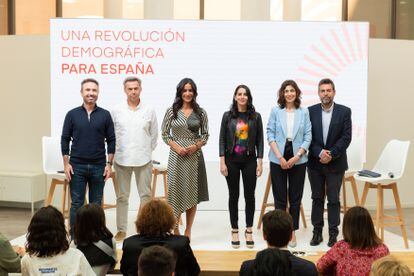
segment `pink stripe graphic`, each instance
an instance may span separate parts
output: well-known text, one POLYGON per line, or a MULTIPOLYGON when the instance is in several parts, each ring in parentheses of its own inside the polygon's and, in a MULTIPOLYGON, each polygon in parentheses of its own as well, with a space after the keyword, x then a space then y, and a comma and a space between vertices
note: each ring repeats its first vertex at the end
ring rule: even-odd
POLYGON ((306 55, 305 56, 305 60, 317 67, 320 67, 318 68, 322 69, 332 76, 335 77, 337 74, 338 73, 331 70, 324 65, 314 60, 306 55))
POLYGON ((360 37, 359 28, 358 24, 354 24, 355 34, 357 44, 358 56, 360 60, 364 57, 363 56, 361 45, 361 42, 360 37))
POLYGON ((326 60, 325 61, 333 67, 338 71, 339 71, 342 69, 328 57, 319 49, 315 46, 313 45, 312 44, 311 49, 322 58, 326 60))
POLYGON ((356 57, 350 36, 345 24, 342 24, 342 29, 346 39, 348 46, 348 47, 350 50, 353 60, 354 61, 356 61, 356 57))
POLYGON ((344 62, 340 56, 338 54, 332 47, 325 39, 326 38, 321 38, 322 44, 327 48, 340 64, 343 67, 341 68, 345 67, 345 63, 344 62))
POLYGON ((324 78, 327 76, 320 74, 320 73, 313 70, 302 67, 299 67, 299 71, 301 71, 309 75, 319 78, 324 78))
POLYGON ((335 40, 335 41, 340 49, 342 54, 345 58, 348 63, 350 63, 350 59, 342 44, 339 39, 339 38, 334 30, 331 30, 331 33, 335 40))

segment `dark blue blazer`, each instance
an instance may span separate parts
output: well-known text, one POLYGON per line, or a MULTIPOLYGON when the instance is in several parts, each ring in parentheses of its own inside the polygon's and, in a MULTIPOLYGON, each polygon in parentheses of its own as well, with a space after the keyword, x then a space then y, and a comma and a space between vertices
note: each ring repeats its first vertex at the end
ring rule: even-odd
POLYGON ((352 136, 352 130, 351 109, 345 106, 335 103, 327 137, 326 145, 323 141, 322 114, 322 108, 320 103, 309 107, 309 113, 312 126, 312 140, 309 148, 308 161, 307 165, 309 169, 321 170, 324 166, 331 172, 345 172, 348 168, 346 150, 351 142, 352 136), (332 156, 332 161, 325 165, 319 162, 319 155, 322 149, 326 149, 330 151, 332 156))

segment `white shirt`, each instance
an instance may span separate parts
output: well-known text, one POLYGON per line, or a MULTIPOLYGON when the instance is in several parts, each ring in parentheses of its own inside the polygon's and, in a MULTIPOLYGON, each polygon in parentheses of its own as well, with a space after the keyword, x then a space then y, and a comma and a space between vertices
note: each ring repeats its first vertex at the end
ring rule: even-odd
POLYGON ((294 120, 295 112, 290 112, 286 111, 287 125, 287 133, 286 137, 287 139, 291 139, 293 138, 293 134, 294 120))
POLYGON ((334 103, 333 102, 330 108, 326 110, 322 108, 322 121, 323 139, 324 144, 325 146, 327 142, 327 138, 330 124, 334 107, 334 103))
POLYGON ((21 271, 23 276, 30 275, 46 275, 50 276, 55 275, 95 275, 95 274, 88 262, 86 258, 80 250, 73 248, 69 248, 66 252, 56 255, 52 257, 44 257, 40 258, 35 256, 30 256, 29 254, 25 254, 21 261, 21 271))
POLYGON ((115 129, 116 141, 115 162, 122 166, 142 166, 151 161, 152 151, 156 148, 158 133, 158 125, 155 111, 152 107, 144 105, 141 100, 135 110, 130 108, 127 103, 121 104, 114 108, 111 113, 115 129))

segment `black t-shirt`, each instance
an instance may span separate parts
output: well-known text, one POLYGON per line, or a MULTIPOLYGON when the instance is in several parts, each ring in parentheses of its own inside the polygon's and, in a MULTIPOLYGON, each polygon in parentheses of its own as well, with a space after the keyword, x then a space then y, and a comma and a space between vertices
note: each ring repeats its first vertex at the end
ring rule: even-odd
POLYGON ((248 138, 249 129, 248 120, 248 116, 247 112, 239 112, 239 116, 235 119, 237 120, 236 126, 236 130, 234 136, 235 138, 233 150, 229 157, 232 162, 245 162, 249 160, 255 156, 248 155, 248 142, 249 136, 248 138))
MULTIPOLYGON (((89 263, 92 267, 97 266, 108 264, 112 264, 115 263, 115 260, 93 244, 94 243, 91 243, 85 246, 79 246, 78 244, 77 249, 79 249, 84 254, 89 263)), ((104 238, 106 239, 102 239, 102 241, 112 248, 113 246, 112 242, 112 238, 104 238)), ((112 249, 116 250, 116 247, 112 249)))

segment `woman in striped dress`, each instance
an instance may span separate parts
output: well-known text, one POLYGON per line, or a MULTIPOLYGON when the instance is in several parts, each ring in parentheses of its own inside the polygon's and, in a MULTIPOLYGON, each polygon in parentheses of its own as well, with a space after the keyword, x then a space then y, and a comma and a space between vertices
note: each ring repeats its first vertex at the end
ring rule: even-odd
MULTIPOLYGON (((185 235, 190 238, 192 225, 195 217, 197 204, 203 201, 208 201, 208 192, 206 170, 203 155, 201 149, 206 143, 209 137, 208 130, 208 121, 206 112, 196 103, 197 91, 197 87, 193 80, 185 77, 177 86, 175 99, 172 107, 167 109, 162 125, 162 137, 165 143, 170 146, 170 151, 168 163, 168 202, 172 207, 177 221, 181 213, 186 212, 186 224, 185 235)), ((179 234, 178 224, 177 223, 173 233, 179 234)))

